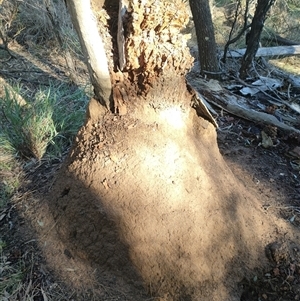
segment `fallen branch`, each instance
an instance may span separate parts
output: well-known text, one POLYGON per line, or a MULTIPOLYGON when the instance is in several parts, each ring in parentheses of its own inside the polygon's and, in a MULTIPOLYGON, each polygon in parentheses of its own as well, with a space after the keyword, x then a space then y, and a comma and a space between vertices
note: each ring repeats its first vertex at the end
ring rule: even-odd
MULTIPOLYGON (((293 111, 297 112, 295 113, 300 113, 298 107, 295 107, 294 103, 290 103, 282 99, 278 96, 277 98, 269 94, 258 86, 255 86, 248 84, 244 81, 237 77, 235 77, 235 80, 246 86, 257 89, 263 94, 266 96, 266 99, 268 102, 277 106, 281 106, 285 105, 286 106, 293 111)), ((271 86, 270 89, 271 90, 275 93, 276 93, 274 88, 273 90, 271 86)), ((291 122, 295 124, 295 120, 291 122)), ((290 118, 289 119, 290 121, 290 118)))
POLYGON ((273 115, 263 112, 256 111, 247 100, 247 99, 241 96, 236 95, 227 90, 223 89, 218 82, 214 80, 210 80, 209 82, 202 80, 198 78, 189 77, 188 82, 192 87, 195 90, 206 99, 210 103, 228 112, 241 118, 246 119, 250 121, 255 122, 272 125, 277 127, 283 130, 300 134, 300 130, 299 130, 292 126, 280 121, 273 115))
POLYGON ((284 79, 288 82, 295 88, 300 88, 300 77, 282 71, 271 64, 264 59, 262 57, 261 63, 262 61, 263 67, 264 68, 270 70, 270 74, 272 74, 284 79))
MULTIPOLYGON (((289 56, 300 55, 300 45, 294 45, 292 46, 287 46, 267 47, 263 47, 259 48, 256 54, 256 57, 284 57, 289 56)), ((232 50, 231 50, 227 52, 227 57, 235 58, 239 58, 244 56, 246 49, 247 48, 232 50)), ((223 53, 221 53, 221 56, 223 56, 223 53)))

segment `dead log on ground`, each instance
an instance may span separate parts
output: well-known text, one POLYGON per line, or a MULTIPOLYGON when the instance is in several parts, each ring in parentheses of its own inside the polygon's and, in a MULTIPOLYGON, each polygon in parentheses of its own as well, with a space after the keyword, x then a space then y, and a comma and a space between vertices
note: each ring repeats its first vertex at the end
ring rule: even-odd
MULTIPOLYGON (((267 47, 263 47, 259 48, 256 54, 256 57, 285 57, 289 56, 300 55, 300 45, 294 45, 292 46, 287 46, 267 47)), ((242 48, 244 49, 237 49, 228 51, 227 56, 228 57, 235 58, 239 58, 244 56, 246 49, 247 48, 242 48)), ((223 54, 220 55, 223 56, 223 54)))
POLYGON ((279 128, 288 132, 292 132, 300 134, 300 130, 292 126, 277 119, 274 115, 259 111, 256 110, 246 98, 242 97, 222 88, 218 81, 214 80, 206 81, 192 76, 188 76, 187 80, 194 90, 198 92, 198 98, 202 97, 211 104, 216 106, 234 115, 247 120, 264 124, 268 124, 279 128))

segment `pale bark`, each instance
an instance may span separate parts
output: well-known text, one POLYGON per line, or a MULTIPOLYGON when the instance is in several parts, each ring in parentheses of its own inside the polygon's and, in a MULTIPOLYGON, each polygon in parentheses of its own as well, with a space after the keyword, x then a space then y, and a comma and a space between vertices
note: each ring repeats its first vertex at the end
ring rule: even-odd
POLYGON ((94 89, 95 96, 102 105, 109 109, 110 107, 110 101, 112 88, 108 64, 103 42, 101 37, 98 32, 97 23, 92 11, 90 1, 72 0, 67 0, 67 6, 72 18, 72 21, 75 27, 79 37, 81 46, 85 57, 89 73, 94 89))
POLYGON ((117 41, 118 45, 119 63, 119 67, 121 71, 122 71, 126 63, 125 52, 125 39, 124 35, 123 18, 126 12, 128 5, 128 1, 120 0, 119 1, 119 5, 118 24, 118 28, 117 41))
MULTIPOLYGON (((255 57, 279 57, 277 56, 284 57, 289 56, 300 55, 300 45, 294 45, 292 46, 285 46, 267 47, 263 47, 259 48, 255 55, 255 57)), ((237 58, 245 56, 246 48, 242 48, 244 49, 238 49, 232 50, 227 53, 227 57, 237 58)))

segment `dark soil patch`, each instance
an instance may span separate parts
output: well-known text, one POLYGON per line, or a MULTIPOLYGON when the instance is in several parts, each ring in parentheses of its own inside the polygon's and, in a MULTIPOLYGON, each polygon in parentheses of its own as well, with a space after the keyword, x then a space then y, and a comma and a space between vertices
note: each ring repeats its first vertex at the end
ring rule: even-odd
MULTIPOLYGON (((283 133, 276 134, 277 146, 266 149, 261 146, 261 131, 265 130, 265 126, 252 123, 232 116, 227 115, 219 119, 220 129, 218 136, 219 149, 233 172, 244 184, 248 189, 257 191, 261 199, 261 205, 266 212, 271 211, 292 224, 298 232, 300 219, 300 187, 299 168, 294 162, 298 160, 297 154, 292 151, 299 146, 299 139, 294 135, 287 135, 283 133)), ((257 271, 252 279, 244 279, 241 283, 244 290, 240 301, 269 300, 300 300, 300 262, 299 235, 296 242, 291 242, 282 237, 277 241, 266 246, 265 252, 270 264, 269 268, 257 271)))

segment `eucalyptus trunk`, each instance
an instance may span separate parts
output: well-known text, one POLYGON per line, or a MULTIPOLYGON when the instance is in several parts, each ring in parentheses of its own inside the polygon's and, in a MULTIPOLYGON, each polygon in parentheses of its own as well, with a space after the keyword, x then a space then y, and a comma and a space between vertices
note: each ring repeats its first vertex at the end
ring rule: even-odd
POLYGON ((259 47, 261 34, 263 29, 266 16, 272 5, 274 4, 275 0, 258 0, 254 16, 251 25, 251 29, 247 36, 247 48, 245 53, 243 57, 240 69, 240 78, 245 79, 252 66, 252 63, 259 47))
POLYGON ((209 0, 189 0, 190 6, 192 12, 196 33, 198 45, 199 57, 202 75, 211 78, 220 78, 220 70, 218 61, 217 56, 217 51, 215 39, 214 30, 211 12, 210 7, 209 0))

